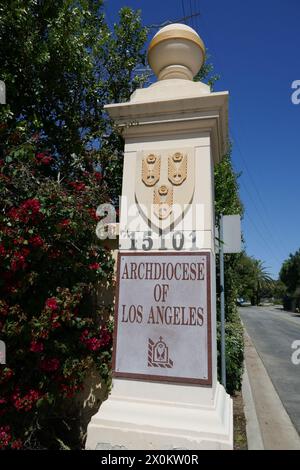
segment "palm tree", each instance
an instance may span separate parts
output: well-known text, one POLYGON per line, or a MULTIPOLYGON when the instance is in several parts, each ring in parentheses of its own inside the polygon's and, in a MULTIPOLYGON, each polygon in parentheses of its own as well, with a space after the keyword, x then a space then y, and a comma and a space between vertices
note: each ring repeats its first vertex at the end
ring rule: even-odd
POLYGON ((259 305, 261 300, 261 293, 263 285, 266 284, 273 283, 273 280, 270 275, 265 266, 263 261, 253 259, 253 271, 255 287, 252 298, 251 299, 251 304, 254 305, 259 305))

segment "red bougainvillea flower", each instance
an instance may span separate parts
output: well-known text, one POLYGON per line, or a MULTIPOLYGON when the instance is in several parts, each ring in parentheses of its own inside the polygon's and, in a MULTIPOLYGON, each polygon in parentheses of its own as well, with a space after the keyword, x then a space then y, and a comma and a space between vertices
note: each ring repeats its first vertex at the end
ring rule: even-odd
POLYGON ((49 165, 53 160, 53 158, 51 157, 44 157, 41 162, 41 163, 45 165, 49 165))
POLYGON ((22 397, 19 391, 20 390, 15 391, 12 396, 12 401, 15 408, 19 411, 28 411, 32 409, 32 408, 39 399, 43 396, 41 392, 37 390, 31 389, 29 392, 22 397))
POLYGON ((0 256, 3 257, 6 255, 6 251, 4 245, 2 244, 0 244, 0 256))
POLYGON ((14 253, 11 264, 11 269, 14 273, 15 272, 19 270, 23 270, 26 266, 26 259, 28 256, 30 252, 27 248, 23 248, 19 251, 14 253))
POLYGON ((9 217, 14 220, 18 220, 22 222, 27 223, 29 222, 29 220, 35 221, 38 215, 42 215, 40 213, 40 209, 41 207, 40 202, 36 199, 29 199, 25 201, 18 207, 20 208, 11 208, 8 214, 9 217))
POLYGON ((40 202, 36 199, 29 199, 24 202, 21 205, 18 211, 19 213, 19 218, 22 222, 26 222, 29 220, 35 220, 37 215, 39 214, 41 206, 40 202))
POLYGON ((44 245, 44 241, 43 240, 39 235, 36 235, 32 237, 29 240, 29 244, 33 246, 34 247, 40 247, 44 245))
POLYGON ((105 326, 101 328, 100 336, 101 340, 101 347, 107 346, 111 341, 112 340, 112 336, 111 334, 105 326))
POLYGON ((39 342, 33 340, 30 345, 30 351, 32 352, 39 353, 43 351, 44 350, 44 346, 43 343, 39 342))
POLYGON ((83 182, 70 182, 69 185, 70 186, 75 190, 77 191, 81 191, 85 190, 86 186, 83 182))
POLYGON ((76 384, 72 385, 60 384, 60 388, 64 396, 68 398, 72 398, 78 390, 83 390, 83 386, 82 385, 78 385, 76 384))
POLYGON ((56 259, 60 257, 61 255, 61 254, 60 250, 56 249, 52 249, 51 251, 50 249, 49 255, 48 255, 50 259, 56 259))
POLYGON ((16 247, 18 245, 22 245, 24 242, 24 238, 22 237, 17 237, 19 238, 15 238, 13 241, 13 243, 16 247))
POLYGON ((46 157, 46 153, 41 152, 36 154, 36 159, 39 161, 46 157))
POLYGON ((54 311, 55 311, 59 308, 58 307, 57 299, 54 297, 47 299, 45 304, 46 308, 48 308, 54 311))
POLYGON ((3 449, 9 445, 11 441, 12 437, 10 431, 10 426, 1 426, 0 429, 0 449, 3 449))
POLYGON ((9 311, 9 307, 4 301, 0 301, 0 315, 5 316, 7 316, 9 311))
POLYGON ((11 449, 18 450, 22 448, 23 446, 23 444, 21 440, 20 439, 16 439, 16 440, 12 442, 11 447, 11 449))
POLYGON ((61 325, 58 320, 59 318, 57 314, 53 313, 51 316, 51 325, 52 329, 55 329, 60 327, 61 325))
POLYGON ((18 220, 19 216, 18 211, 16 208, 11 208, 8 213, 8 217, 13 220, 18 220))
POLYGON ((36 153, 36 160, 38 164, 41 164, 48 165, 54 160, 53 157, 49 156, 48 154, 40 152, 42 153, 36 153))
POLYGON ((89 338, 86 342, 86 344, 87 348, 91 351, 96 351, 100 349, 101 347, 101 340, 97 338, 93 337, 94 338, 89 338))
POLYGON ((14 374, 13 370, 7 367, 3 369, 1 367, 0 370, 0 383, 3 384, 3 383, 8 381, 14 374))
POLYGON ((89 333, 88 330, 84 330, 81 335, 80 338, 81 343, 85 345, 90 351, 96 351, 98 350, 109 343, 111 339, 111 335, 110 334, 107 330, 102 330, 101 333, 101 337, 99 338, 93 337, 89 337, 89 333))
POLYGON ((53 372, 59 369, 60 363, 58 359, 56 358, 49 358, 47 359, 43 359, 40 363, 40 368, 45 372, 53 372))
POLYGON ((98 220, 101 218, 98 216, 97 217, 97 213, 95 209, 93 208, 88 208, 87 210, 92 219, 97 221, 98 220))
POLYGON ((61 227, 67 227, 69 226, 71 222, 70 219, 64 219, 58 224, 60 228, 61 227))
POLYGON ((101 181, 103 178, 103 176, 101 172, 95 172, 94 175, 94 179, 95 177, 96 181, 101 181))
POLYGON ((91 264, 90 263, 89 268, 91 270, 98 270, 100 268, 100 264, 96 262, 95 262, 91 264))

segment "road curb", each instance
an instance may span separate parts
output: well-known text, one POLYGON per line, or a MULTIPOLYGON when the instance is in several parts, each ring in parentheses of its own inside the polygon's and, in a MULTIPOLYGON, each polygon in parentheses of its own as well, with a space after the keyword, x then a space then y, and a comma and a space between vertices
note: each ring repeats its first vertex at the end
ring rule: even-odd
POLYGON ((248 374, 246 363, 244 361, 244 370, 242 386, 242 393, 244 405, 244 410, 246 421, 246 430, 248 450, 264 450, 264 446, 261 431, 259 424, 254 401, 251 387, 248 374))

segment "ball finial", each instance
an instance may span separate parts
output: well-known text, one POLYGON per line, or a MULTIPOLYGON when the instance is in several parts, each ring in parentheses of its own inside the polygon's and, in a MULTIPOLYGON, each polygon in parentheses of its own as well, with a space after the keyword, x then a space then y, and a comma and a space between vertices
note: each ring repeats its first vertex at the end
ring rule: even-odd
POLYGON ((203 64, 205 57, 205 47, 203 41, 194 29, 186 25, 174 23, 159 30, 150 43, 148 50, 148 61, 158 80, 162 80, 176 78, 190 80, 197 74, 203 64))

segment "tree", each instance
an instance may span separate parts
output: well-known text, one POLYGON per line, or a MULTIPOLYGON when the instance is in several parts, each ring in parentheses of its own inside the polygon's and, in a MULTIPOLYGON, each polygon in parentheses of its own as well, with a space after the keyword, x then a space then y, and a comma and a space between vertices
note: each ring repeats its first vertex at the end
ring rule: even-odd
POLYGON ((281 281, 286 287, 286 294, 284 300, 284 308, 287 310, 291 310, 295 311, 300 308, 300 250, 297 250, 294 254, 290 254, 289 259, 285 260, 281 268, 279 276, 281 281))
POLYGON ((290 254, 289 259, 285 260, 281 268, 279 276, 281 281, 284 283, 287 288, 289 294, 294 294, 300 286, 300 249, 293 254, 290 254))
POLYGON ((0 369, 0 448, 32 447, 33 441, 46 448, 60 448, 63 442, 78 448, 78 438, 71 442, 75 416, 69 421, 65 421, 68 400, 80 391, 91 368, 95 366, 102 377, 108 378, 110 369, 111 343, 111 324, 104 321, 104 308, 96 302, 96 293, 107 284, 112 285, 113 263, 110 251, 96 240, 95 229, 97 223, 96 208, 101 203, 115 200, 118 194, 123 145, 122 139, 116 134, 103 109, 107 102, 126 100, 144 78, 135 76, 134 69, 144 58, 145 29, 141 25, 139 14, 125 8, 121 10, 119 22, 111 33, 106 25, 99 0, 16 0, 0 4, 0 78, 6 82, 8 103, 0 109, 0 259, 0 335, 7 345, 8 364, 0 369), (64 422, 70 427, 67 434, 61 428, 64 422))
POLYGON ((38 132, 44 145, 55 159, 55 170, 63 175, 73 171, 74 166, 99 164, 110 195, 115 200, 119 194, 121 176, 120 172, 123 146, 122 140, 114 131, 103 108, 106 103, 126 101, 134 90, 146 79, 135 72, 137 65, 145 62, 144 44, 147 36, 147 28, 142 28, 139 13, 124 7, 120 12, 120 22, 116 23, 112 32, 108 29, 102 10, 102 0, 16 0, 1 5, 0 36, 1 45, 0 56, 0 78, 6 82, 8 105, 2 110, 9 126, 13 129, 20 120, 26 121, 30 136, 38 132))
POLYGON ((237 269, 237 273, 239 278, 239 296, 251 301, 251 305, 259 305, 263 294, 268 297, 273 297, 273 281, 266 268, 261 260, 257 260, 252 257, 247 256, 246 253, 242 253, 240 257, 237 269))
POLYGON ((254 274, 255 284, 254 297, 252 301, 252 304, 257 305, 259 305, 261 301, 261 296, 264 285, 268 284, 273 282, 273 280, 269 273, 264 265, 263 261, 259 260, 254 260, 254 274))

